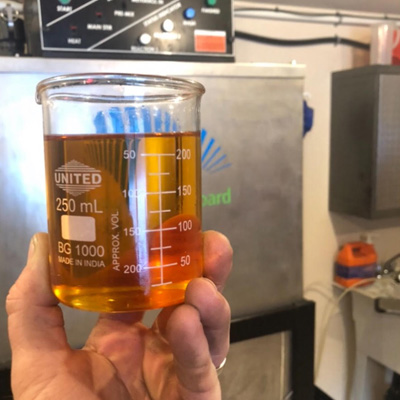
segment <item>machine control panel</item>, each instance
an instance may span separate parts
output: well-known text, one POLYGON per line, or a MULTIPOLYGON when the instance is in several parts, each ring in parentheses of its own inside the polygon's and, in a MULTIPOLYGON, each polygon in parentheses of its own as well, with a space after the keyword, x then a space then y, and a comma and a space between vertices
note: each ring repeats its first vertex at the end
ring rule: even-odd
POLYGON ((196 59, 212 59, 220 61, 233 61, 233 41, 232 0, 51 0, 38 0, 39 30, 43 55, 74 57, 119 58, 196 59))

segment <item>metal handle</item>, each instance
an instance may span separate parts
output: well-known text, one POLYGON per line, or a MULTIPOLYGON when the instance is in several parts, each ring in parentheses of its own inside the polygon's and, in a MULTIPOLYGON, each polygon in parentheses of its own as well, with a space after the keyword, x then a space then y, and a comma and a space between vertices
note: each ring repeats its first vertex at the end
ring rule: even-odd
POLYGON ((375 301, 375 310, 380 313, 384 313, 400 315, 400 299, 390 298, 376 298, 375 301))

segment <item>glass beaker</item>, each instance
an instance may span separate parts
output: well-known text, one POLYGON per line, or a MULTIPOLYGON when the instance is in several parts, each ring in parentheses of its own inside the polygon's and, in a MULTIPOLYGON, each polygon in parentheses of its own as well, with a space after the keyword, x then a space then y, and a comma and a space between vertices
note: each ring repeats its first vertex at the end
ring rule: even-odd
POLYGON ((182 302, 187 284, 191 279, 201 276, 203 261, 201 223, 200 101, 205 88, 197 82, 166 77, 120 74, 61 75, 38 83, 36 95, 37 102, 43 105, 48 224, 50 248, 51 282, 55 294, 62 303, 80 309, 105 312, 120 312, 160 308, 182 302))

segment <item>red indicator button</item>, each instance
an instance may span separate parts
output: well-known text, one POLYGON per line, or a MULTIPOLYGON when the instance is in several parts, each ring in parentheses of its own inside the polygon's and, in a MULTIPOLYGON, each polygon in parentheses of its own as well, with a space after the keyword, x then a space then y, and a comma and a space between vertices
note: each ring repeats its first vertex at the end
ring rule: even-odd
POLYGON ((194 31, 195 38, 195 52, 221 53, 226 53, 226 31, 196 30, 194 31))

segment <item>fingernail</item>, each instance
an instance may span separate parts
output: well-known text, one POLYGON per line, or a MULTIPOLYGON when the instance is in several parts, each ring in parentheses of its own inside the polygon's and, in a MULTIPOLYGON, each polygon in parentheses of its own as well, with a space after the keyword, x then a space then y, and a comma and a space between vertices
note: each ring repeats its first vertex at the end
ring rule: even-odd
POLYGON ((211 279, 204 277, 203 279, 213 286, 214 289, 217 290, 218 290, 218 289, 216 285, 211 279))
POLYGON ((37 243, 37 239, 35 234, 31 239, 28 252, 28 261, 33 257, 36 249, 37 243))

